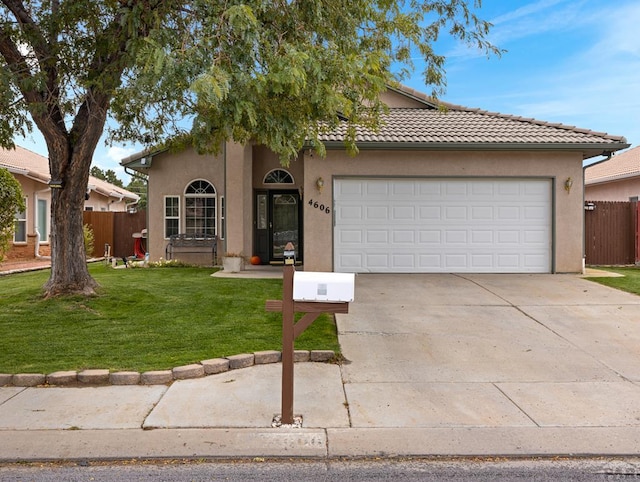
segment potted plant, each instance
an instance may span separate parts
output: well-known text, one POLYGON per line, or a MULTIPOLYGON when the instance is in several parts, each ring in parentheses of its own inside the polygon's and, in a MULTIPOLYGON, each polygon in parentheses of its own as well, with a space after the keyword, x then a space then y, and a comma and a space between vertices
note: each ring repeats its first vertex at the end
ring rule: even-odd
POLYGON ((226 272, 236 273, 242 270, 243 263, 243 259, 242 255, 236 253, 228 252, 223 255, 222 259, 223 265, 223 270, 226 272))

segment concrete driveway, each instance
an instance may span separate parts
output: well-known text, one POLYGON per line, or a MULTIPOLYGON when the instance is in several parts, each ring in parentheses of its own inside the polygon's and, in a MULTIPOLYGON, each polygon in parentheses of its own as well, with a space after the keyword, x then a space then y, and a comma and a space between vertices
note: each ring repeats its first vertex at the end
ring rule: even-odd
POLYGON ((304 416, 303 428, 271 428, 271 423, 281 406, 281 364, 271 363, 194 379, 177 380, 169 386, 118 386, 53 388, 0 386, 0 460, 17 460, 117 458, 254 457, 479 456, 637 456, 640 445, 640 298, 570 275, 358 275, 356 282, 356 299, 347 315, 336 316, 345 364, 296 363, 295 412, 304 416))
POLYGON ((608 288, 573 275, 481 275, 425 274, 405 275, 363 274, 356 277, 356 301, 351 304, 349 314, 336 316, 343 355, 350 361, 341 368, 352 428, 415 427, 435 428, 522 427, 631 427, 637 432, 640 420, 640 297, 608 288))

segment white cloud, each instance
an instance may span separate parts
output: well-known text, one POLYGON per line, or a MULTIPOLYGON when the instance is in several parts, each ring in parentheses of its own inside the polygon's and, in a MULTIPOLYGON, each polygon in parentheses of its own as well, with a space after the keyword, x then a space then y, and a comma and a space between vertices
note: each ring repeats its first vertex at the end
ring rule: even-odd
POLYGON ((124 168, 119 164, 123 159, 139 151, 139 149, 132 147, 116 146, 118 145, 105 148, 97 148, 94 154, 92 165, 96 166, 105 171, 110 169, 114 171, 119 179, 126 183, 129 181, 129 176, 125 173, 124 168))
POLYGON ((640 46, 637 32, 640 21, 640 4, 635 0, 617 1, 614 9, 609 1, 597 0, 575 2, 570 0, 539 0, 489 19, 494 23, 491 40, 494 44, 511 50, 500 60, 480 62, 476 56, 457 57, 448 69, 449 84, 456 87, 451 102, 507 113, 567 124, 615 135, 624 135, 631 144, 640 144, 640 46), (539 56, 535 56, 530 52, 539 52, 539 56))

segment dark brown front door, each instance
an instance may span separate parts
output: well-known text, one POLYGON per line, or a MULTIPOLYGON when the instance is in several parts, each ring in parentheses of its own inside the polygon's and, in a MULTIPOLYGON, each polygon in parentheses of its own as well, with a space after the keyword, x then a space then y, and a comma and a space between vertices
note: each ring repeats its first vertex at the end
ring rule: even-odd
POLYGON ((302 262, 302 243, 301 228, 302 212, 299 193, 297 190, 274 190, 272 191, 260 191, 256 193, 255 232, 255 252, 260 258, 263 264, 269 263, 278 264, 283 262, 283 254, 284 248, 288 242, 293 242, 295 249, 297 262, 302 262))

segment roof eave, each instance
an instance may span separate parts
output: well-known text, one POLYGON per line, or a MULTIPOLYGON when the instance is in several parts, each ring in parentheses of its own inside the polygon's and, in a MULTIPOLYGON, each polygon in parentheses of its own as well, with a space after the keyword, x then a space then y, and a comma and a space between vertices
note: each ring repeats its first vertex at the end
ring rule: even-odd
POLYGON ((120 161, 120 165, 124 167, 130 168, 136 170, 139 168, 144 169, 148 169, 152 162, 153 157, 169 150, 168 148, 167 148, 153 150, 147 149, 140 152, 134 154, 125 158, 120 161))
MULTIPOLYGON (((480 142, 476 143, 468 142, 463 143, 441 142, 391 142, 382 141, 378 142, 356 142, 357 149, 364 150, 382 149, 389 150, 468 150, 527 151, 577 151, 583 153, 583 160, 627 148, 630 144, 622 143, 604 143, 600 144, 588 143, 484 143, 480 142)), ((325 149, 345 149, 344 141, 324 141, 325 149)))
POLYGON ((619 175, 613 175, 605 177, 587 180, 585 178, 585 185, 594 185, 626 180, 640 177, 640 172, 630 172, 632 173, 627 173, 619 175))
POLYGON ((28 178, 36 181, 42 183, 49 183, 50 177, 28 169, 5 165, 0 165, 0 167, 3 167, 13 174, 22 175, 28 178))

